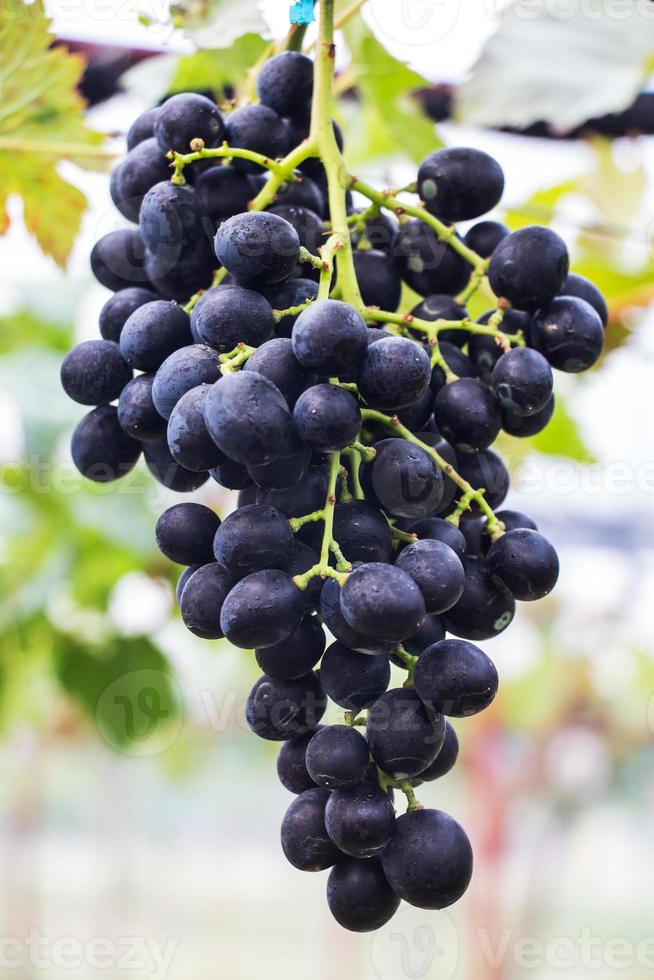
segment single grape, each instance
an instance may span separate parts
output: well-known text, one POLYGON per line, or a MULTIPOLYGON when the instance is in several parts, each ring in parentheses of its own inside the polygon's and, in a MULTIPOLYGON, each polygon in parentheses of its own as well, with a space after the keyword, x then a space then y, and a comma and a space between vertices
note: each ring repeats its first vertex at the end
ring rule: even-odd
POLYGON ((559 571, 559 563, 557 553, 549 541, 536 531, 529 528, 516 528, 506 532, 490 546, 487 558, 489 572, 494 583, 514 598, 524 601, 532 601, 542 598, 551 592, 557 582, 559 571))
POLYGON ((128 383, 120 394, 117 407, 118 419, 120 426, 126 434, 140 441, 156 440, 164 436, 166 429, 166 420, 161 417, 155 407, 152 397, 153 375, 145 374, 140 374, 128 383))
POLYGON ((561 295, 566 296, 572 296, 584 300, 592 306, 598 314, 604 327, 608 325, 608 309, 606 301, 597 287, 590 280, 583 276, 573 273, 569 273, 565 281, 561 290, 561 295))
POLYGON ((294 354, 291 340, 287 337, 276 337, 263 343, 245 363, 243 370, 248 371, 255 371, 269 379, 278 389, 282 394, 290 407, 294 406, 297 399, 305 390, 316 382, 316 376, 301 366, 294 354))
POLYGON ((489 258, 499 244, 510 232, 509 228, 505 225, 496 221, 484 220, 477 223, 470 228, 463 239, 465 244, 483 258, 489 258))
MULTIPOLYGON (((426 648, 434 643, 439 642, 445 638, 445 630, 442 622, 437 615, 427 615, 424 619, 415 634, 411 637, 404 641, 403 645, 406 651, 414 656, 419 656, 426 648)), ((398 657, 395 662, 399 666, 404 666, 403 661, 398 657)))
POLYGON ((496 512, 496 517, 504 524, 506 532, 518 528, 529 528, 533 530, 538 530, 537 524, 529 517, 524 513, 512 510, 507 509, 496 512))
POLYGON ((291 635, 298 626, 305 612, 305 606, 302 594, 287 574, 272 568, 250 574, 236 584, 227 597, 221 613, 221 627, 229 640, 236 646, 246 649, 263 648, 281 643, 291 635))
POLYGON ((267 463, 259 464, 250 464, 247 468, 248 474, 258 488, 269 490, 276 490, 292 488, 306 473, 311 461, 311 450, 307 447, 303 447, 298 442, 298 449, 286 456, 281 456, 267 463))
POLYGON ((500 592, 493 583, 486 562, 479 558, 471 556, 464 558, 464 567, 466 574, 464 591, 457 604, 443 615, 443 622, 447 631, 460 638, 476 641, 489 639, 504 631, 513 619, 515 612, 515 601, 510 597, 500 592))
POLYGON ((197 304, 191 316, 191 323, 194 336, 199 342, 208 344, 221 354, 231 352, 240 342, 257 348, 271 337, 274 326, 271 306, 264 297, 252 290, 237 286, 219 286, 203 296, 201 303, 197 304))
POLYGON ((398 567, 376 562, 372 562, 360 566, 349 574, 341 591, 341 610, 348 623, 357 631, 366 636, 398 642, 414 634, 425 614, 425 604, 420 590, 412 578, 398 567))
POLYGON ((341 588, 334 578, 328 578, 323 585, 320 598, 320 613, 325 625, 332 635, 346 647, 367 655, 388 655, 392 650, 394 644, 390 641, 365 636, 354 629, 345 618, 341 609, 340 600, 341 588))
POLYGON ((391 560, 392 546, 392 532, 387 520, 374 505, 365 500, 353 500, 349 502, 337 504, 334 510, 333 537, 339 544, 346 559, 351 562, 387 562, 391 560))
MULTIPOLYGON (((158 369, 153 384, 153 400, 158 411, 165 418, 170 418, 174 408, 185 393, 201 385, 211 385, 221 377, 219 355, 210 347, 199 343, 178 349, 168 356, 158 369)), ((204 401, 206 412, 212 392, 210 391, 204 401)))
POLYGON ((552 417, 555 406, 555 398, 553 394, 549 401, 543 409, 533 415, 526 417, 516 415, 510 412, 504 412, 502 418, 502 428, 507 434, 521 438, 530 437, 537 434, 546 428, 552 417))
POLYGON ((242 285, 252 288, 264 287, 279 283, 291 274, 298 260, 300 243, 296 230, 281 217, 268 213, 248 212, 233 216, 220 225, 215 237, 215 252, 218 259, 238 281, 242 285))
POLYGON ((476 490, 481 488, 485 490, 484 498, 491 508, 495 509, 502 504, 509 490, 510 478, 503 460, 491 449, 473 453, 459 453, 457 467, 459 474, 476 490))
POLYGON ((220 639, 224 636, 220 622, 221 610, 234 581, 231 575, 219 564, 212 562, 202 566, 190 577, 185 585, 181 596, 180 609, 184 624, 194 635, 207 639, 220 639))
POLYGON ((321 452, 333 452, 344 448, 356 440, 361 426, 361 414, 357 401, 347 390, 331 384, 317 384, 305 390, 298 399, 293 410, 293 420, 295 431, 303 444, 321 452))
POLYGON ((440 614, 451 608, 459 599, 464 589, 465 575, 460 558, 449 546, 441 541, 426 539, 407 545, 399 555, 395 565, 410 575, 421 591, 427 613, 440 614))
POLYGON ((104 305, 100 313, 99 321, 100 333, 104 339, 118 343, 125 323, 131 314, 140 307, 156 299, 156 294, 148 289, 140 287, 129 287, 114 293, 104 305))
POLYGON ((344 724, 329 726, 316 733, 309 743, 306 753, 306 763, 309 774, 317 785, 330 789, 342 789, 355 786, 363 777, 369 764, 369 753, 366 739, 354 728, 344 724))
POLYGON ((280 680, 264 674, 257 680, 248 697, 246 708, 246 719, 251 730, 260 737, 268 740, 281 741, 314 729, 324 714, 326 702, 317 674, 312 671, 295 680, 280 680))
POLYGON ((583 299, 567 296, 560 296, 555 298, 535 314, 531 336, 533 345, 547 360, 553 367, 568 373, 577 373, 587 370, 595 364, 602 352, 604 341, 604 329, 599 315, 593 307, 583 299))
POLYGON ((193 139, 202 139, 206 147, 211 148, 219 145, 224 136, 225 127, 221 114, 215 104, 204 96, 190 92, 177 94, 167 99, 160 108, 154 126, 155 136, 162 150, 167 153, 171 149, 180 153, 190 153, 190 144, 193 139))
POLYGON ((296 517, 310 513, 323 507, 327 491, 328 471, 324 465, 312 465, 294 487, 285 490, 263 491, 258 494, 258 502, 271 504, 288 517, 296 517))
POLYGON ((262 103, 272 109, 282 117, 304 117, 309 110, 313 91, 313 62, 304 54, 294 51, 285 51, 267 60, 261 68, 257 76, 256 91, 262 103))
POLYGON ((390 678, 390 666, 385 656, 370 656, 347 647, 337 641, 329 646, 322 657, 320 673, 321 682, 326 693, 336 704, 350 711, 358 712, 371 704, 386 691, 390 678))
POLYGON ((508 299, 518 309, 532 311, 550 302, 561 290, 568 274, 569 262, 568 252, 565 244, 557 234, 547 227, 530 226, 515 231, 502 240, 495 250, 491 258, 488 271, 489 283, 496 296, 508 299))
POLYGON ((295 356, 304 368, 324 376, 353 376, 366 353, 368 348, 365 322, 357 311, 346 303, 336 300, 320 300, 312 304, 299 315, 293 328, 292 340, 295 356))
POLYGON ((462 378, 447 385, 438 393, 434 408, 434 418, 439 431, 458 450, 466 452, 477 452, 488 448, 496 438, 501 428, 501 412, 489 388, 476 379, 462 378))
POLYGON ((421 700, 443 714, 456 717, 466 717, 485 710, 494 699, 498 688, 498 676, 494 664, 486 654, 472 643, 458 639, 446 639, 425 649, 416 663, 414 674, 414 687, 421 700))
POLYGON ((353 254, 354 269, 363 301, 366 306, 376 306, 383 310, 392 312, 396 311, 400 303, 402 288, 402 271, 401 264, 392 256, 381 250, 373 248, 364 250, 355 250, 353 254))
POLYGON ((122 215, 130 221, 137 223, 139 219, 139 212, 145 194, 157 183, 170 179, 170 163, 154 138, 149 137, 139 142, 135 147, 131 148, 125 159, 119 163, 112 173, 110 184, 110 192, 113 204, 122 215))
POLYGON ((127 131, 126 138, 127 147, 130 151, 137 145, 143 141, 153 137, 154 133, 154 126, 159 114, 159 107, 155 106, 144 111, 136 118, 127 131))
POLYGON ((210 475, 219 485, 231 490, 244 490, 248 489, 254 492, 256 491, 248 472, 245 466, 226 457, 216 466, 210 470, 210 475))
POLYGON ((430 358, 423 348, 413 341, 402 337, 392 337, 383 339, 369 346, 359 369, 357 380, 360 394, 366 403, 372 407, 394 411, 410 405, 429 388, 431 377, 431 367, 430 358))
POLYGON ((194 189, 188 186, 179 186, 166 179, 150 188, 143 198, 139 213, 139 232, 147 248, 154 254, 171 254, 177 259, 183 248, 194 243, 203 233, 194 189))
POLYGON ((175 461, 189 470, 197 472, 206 471, 218 465, 225 458, 211 438, 205 424, 203 414, 204 404, 211 386, 206 384, 201 384, 185 393, 176 404, 170 416, 167 429, 167 437, 169 449, 175 461))
POLYGON ((433 809, 419 809, 404 814, 396 821, 394 833, 381 858, 385 876, 395 893, 410 904, 419 908, 440 909, 450 906, 460 898, 468 887, 472 875, 473 855, 469 839, 459 824, 444 812, 433 809))
POLYGON ((376 457, 362 468, 363 485, 368 499, 376 501, 394 516, 417 519, 432 514, 437 511, 443 500, 444 486, 443 477, 437 464, 424 449, 400 438, 383 439, 375 444, 376 457))
POLYGON ((158 548, 170 560, 179 564, 188 565, 198 564, 203 565, 214 561, 213 546, 214 537, 220 525, 220 519, 211 509, 198 503, 184 502, 172 506, 162 513, 156 522, 155 537, 158 548))
POLYGON ((427 782, 431 782, 447 774, 454 766, 457 760, 459 752, 459 743, 455 730, 447 719, 445 725, 445 735, 441 749, 433 762, 416 777, 412 781, 412 786, 417 786, 427 782))
POLYGON ((476 218, 494 208, 500 201, 504 187, 504 177, 501 167, 491 156, 477 149, 465 147, 448 147, 431 153, 421 164, 418 171, 418 191, 428 210, 433 214, 450 223, 476 218))
POLYGON ((181 603, 182 594, 187 583, 192 575, 203 566, 199 564, 195 565, 191 565, 184 569, 177 582, 176 589, 176 598, 178 605, 181 603))
MULTIPOLYGON (((394 829, 395 815, 393 804, 388 795, 377 785, 371 782, 361 782, 348 788, 339 789, 330 796, 325 813, 325 821, 328 834, 341 851, 353 857, 367 858, 380 853, 391 837, 394 829)), ((363 742, 367 752, 366 740, 356 733, 363 742)))
POLYGON ((62 362, 60 374, 63 389, 70 398, 83 405, 98 405, 108 403, 116 399, 132 378, 132 371, 123 357, 117 344, 112 341, 100 340, 89 340, 79 344, 68 353, 62 362))
POLYGON ((163 300, 154 300, 138 307, 126 320, 120 338, 120 350, 127 363, 135 369, 148 372, 155 372, 172 353, 191 344, 190 321, 187 313, 175 303, 163 300))
MULTIPOLYGON (((250 150, 273 159, 284 156, 289 142, 287 132, 280 118, 274 110, 263 104, 252 104, 243 106, 230 114, 226 121, 226 139, 231 147, 250 150)), ((258 164, 235 156, 232 160, 232 166, 239 172, 249 174, 260 172, 261 168, 258 164)))
POLYGON ((414 402, 402 409, 396 412, 398 418, 401 424, 408 428, 413 432, 418 432, 431 423, 433 414, 434 394, 429 386, 414 402))
POLYGON ((160 296, 184 304, 196 291, 208 289, 212 282, 215 269, 215 258, 208 242, 201 237, 194 245, 185 247, 182 251, 176 247, 158 249, 156 254, 146 249, 144 263, 147 277, 160 296))
POLYGON ((366 732, 371 755, 383 772, 400 779, 416 776, 432 763, 440 750, 444 736, 444 721, 443 716, 425 707, 413 688, 395 688, 382 695, 370 708, 366 732))
POLYGON ((96 482, 110 482, 123 476, 133 468, 141 452, 141 445, 124 432, 119 423, 116 408, 110 405, 103 405, 86 414, 76 428, 71 438, 71 452, 74 464, 83 476, 96 482))
POLYGON ((325 647, 325 634, 318 618, 314 616, 305 616, 296 630, 285 640, 279 644, 255 651, 257 662, 262 671, 272 677, 282 680, 295 680, 310 672, 322 657, 325 647))
POLYGON ((259 465, 270 461, 291 451, 291 416, 286 401, 272 382, 256 371, 230 373, 214 385, 205 402, 205 422, 213 440, 225 454, 238 463, 259 465))
POLYGON ((118 229, 103 236, 93 247, 90 257, 91 269, 95 277, 102 285, 115 292, 134 286, 148 284, 149 277, 144 267, 145 253, 145 246, 137 231, 130 229, 118 229))
POLYGON ((431 518, 424 518, 412 522, 406 530, 416 535, 420 540, 427 539, 443 542, 461 558, 465 555, 466 545, 465 540, 459 528, 443 518, 435 517, 431 518))
POLYGON ((469 280, 472 266, 446 243, 440 241, 435 231, 419 220, 411 220, 400 229, 395 255, 403 261, 404 265, 403 279, 414 291, 423 296, 431 294, 443 294, 456 295, 464 289, 469 280))
POLYGON ((327 902, 332 915, 341 926, 353 932, 362 933, 373 931, 380 928, 389 921, 397 910, 400 900, 390 887, 384 875, 381 863, 378 858, 359 860, 351 858, 338 861, 330 872, 327 887, 327 902))
POLYGON ((198 177, 194 184, 198 212, 202 218, 205 234, 209 229, 214 233, 221 221, 234 215, 247 211, 249 202, 256 196, 256 188, 249 176, 240 172, 230 165, 212 167, 198 177))
POLYGON ((297 795, 308 789, 315 788, 315 784, 308 772, 306 765, 306 747, 316 731, 320 730, 322 726, 318 725, 315 729, 293 737, 282 742, 277 759, 277 771, 279 779, 283 786, 291 792, 297 795))
POLYGON ((536 351, 526 347, 522 348, 518 347, 508 351, 499 358, 492 372, 491 387, 503 410, 508 411, 513 415, 530 416, 542 410, 552 397, 553 389, 553 378, 550 365, 544 357, 536 351))
POLYGON ((339 860, 340 852, 330 839, 325 828, 325 808, 331 792, 323 788, 315 787, 300 793, 292 802, 286 812, 281 826, 281 843, 283 852, 287 859, 294 867, 304 871, 320 871, 332 866, 339 860))
POLYGON ((177 462, 170 452, 166 436, 156 440, 150 440, 143 443, 143 453, 146 464, 150 472, 158 482, 170 489, 180 493, 193 491, 203 485, 208 480, 208 473, 188 470, 177 462))
POLYGON ((240 508, 227 516, 218 529, 214 541, 214 557, 236 577, 242 578, 253 572, 273 568, 284 568, 290 561, 294 546, 293 533, 287 518, 273 507, 263 504, 256 504, 240 508))

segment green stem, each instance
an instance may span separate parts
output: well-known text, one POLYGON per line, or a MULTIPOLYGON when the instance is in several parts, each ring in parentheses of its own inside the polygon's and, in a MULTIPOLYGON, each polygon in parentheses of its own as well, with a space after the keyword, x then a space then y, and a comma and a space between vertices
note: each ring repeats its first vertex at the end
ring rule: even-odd
MULTIPOLYGON (((236 158, 250 161, 269 171, 274 175, 285 174, 284 161, 278 161, 254 151, 240 148, 230 147, 228 143, 224 142, 221 147, 213 148, 199 147, 186 154, 182 154, 172 150, 168 155, 173 162, 174 173, 171 179, 173 183, 182 184, 186 182, 182 172, 186 166, 194 162, 204 159, 218 158, 231 159, 236 158)), ((201 139, 192 143, 202 143, 201 139)), ((292 179, 291 175, 286 179, 292 179)))
POLYGON ((320 7, 319 35, 314 65, 314 86, 310 138, 310 142, 317 148, 327 176, 329 206, 332 233, 340 239, 338 270, 338 285, 346 302, 358 309, 363 309, 363 304, 354 268, 346 205, 346 194, 348 183, 343 157, 336 141, 332 119, 332 112, 335 50, 334 43, 334 0, 321 0, 320 7))
POLYGON ((462 240, 456 237, 456 230, 453 226, 449 226, 434 216, 422 206, 411 205, 402 201, 389 191, 378 191, 371 185, 354 177, 350 177, 350 187, 387 210, 391 210, 400 215, 406 214, 422 221, 434 230, 439 240, 446 243, 469 263, 473 268, 481 270, 483 275, 488 267, 488 260, 483 258, 464 244, 462 240))
POLYGON ((480 510, 487 518, 487 530, 492 540, 495 540, 504 533, 504 525, 497 518, 493 510, 485 499, 485 489, 476 489, 467 481, 432 447, 418 439, 409 429, 402 424, 396 416, 391 417, 376 410, 361 409, 362 421, 370 420, 384 425, 394 431, 398 435, 423 449, 436 463, 439 467, 459 488, 464 494, 469 496, 470 503, 475 502, 480 510))
POLYGON ((220 355, 219 359, 221 363, 221 374, 225 375, 237 371, 255 352, 256 348, 252 347, 241 342, 240 341, 233 350, 226 354, 220 355))
POLYGON ((365 494, 361 483, 360 476, 361 455, 355 450, 351 448, 346 448, 344 452, 350 464, 350 469, 352 484, 354 498, 358 500, 365 500, 365 494))
POLYGON ((324 525, 321 549, 319 562, 306 572, 293 578, 297 588, 305 589, 313 577, 332 577, 342 583, 351 567, 344 557, 333 537, 334 512, 337 500, 336 491, 341 465, 341 451, 330 454, 329 473, 325 505, 322 509, 299 518, 290 519, 291 528, 295 531, 305 523, 317 520, 322 520, 324 525), (330 566, 330 555, 333 551, 337 554, 337 562, 343 567, 335 569, 330 566))

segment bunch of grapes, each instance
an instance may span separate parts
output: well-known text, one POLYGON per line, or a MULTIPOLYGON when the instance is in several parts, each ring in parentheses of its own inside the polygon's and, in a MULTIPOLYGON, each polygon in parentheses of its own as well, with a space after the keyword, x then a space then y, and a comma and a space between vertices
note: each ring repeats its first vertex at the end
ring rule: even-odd
POLYGON ((292 865, 307 872, 330 868, 326 898, 338 923, 356 932, 376 929, 392 917, 401 899, 421 908, 442 909, 460 898, 472 877, 472 850, 466 833, 449 814, 420 806, 414 789, 449 772, 458 757, 457 736, 448 719, 468 717, 490 706, 499 687, 496 667, 476 644, 507 629, 518 601, 534 601, 550 593, 558 577, 558 555, 526 515, 500 508, 509 488, 509 473, 491 446, 501 431, 523 438, 543 429, 553 413, 553 369, 576 373, 593 366, 602 349, 607 307, 592 283, 569 273, 566 244, 548 227, 527 227, 513 233, 494 221, 479 221, 461 238, 453 223, 479 218, 499 203, 505 181, 498 163, 482 151, 465 148, 438 149, 421 163, 415 185, 392 194, 344 175, 339 130, 321 115, 311 59, 290 50, 268 60, 257 77, 258 102, 224 115, 203 95, 179 94, 139 117, 128 132, 128 155, 112 174, 111 193, 119 212, 139 226, 109 233, 95 245, 90 262, 98 280, 114 292, 100 314, 101 339, 82 343, 66 356, 62 384, 72 399, 94 407, 74 431, 71 454, 80 471, 91 480, 112 480, 132 469, 141 453, 154 477, 174 491, 193 491, 210 479, 239 493, 236 508, 223 521, 204 504, 179 502, 159 516, 157 545, 170 560, 185 566, 177 591, 183 621, 193 634, 253 650, 262 673, 249 694, 246 715, 254 734, 280 743, 278 778, 295 797, 282 820, 281 847, 292 865), (464 305, 486 278, 498 302, 475 323, 464 305), (398 312, 404 282, 423 298, 410 313, 398 312), (345 711, 341 724, 321 726, 328 699, 345 711), (391 663, 407 671, 404 685, 390 688, 391 663), (408 800, 408 811, 396 817, 394 798, 399 791, 408 800), (367 208, 354 208, 352 189, 368 198, 367 208))

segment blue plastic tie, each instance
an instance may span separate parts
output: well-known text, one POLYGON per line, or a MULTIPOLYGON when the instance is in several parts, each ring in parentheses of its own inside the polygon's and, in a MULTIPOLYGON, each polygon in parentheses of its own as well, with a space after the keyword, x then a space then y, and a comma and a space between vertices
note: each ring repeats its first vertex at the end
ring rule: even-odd
POLYGON ((305 25, 312 23, 314 20, 314 0, 294 0, 290 9, 290 20, 292 24, 305 25))

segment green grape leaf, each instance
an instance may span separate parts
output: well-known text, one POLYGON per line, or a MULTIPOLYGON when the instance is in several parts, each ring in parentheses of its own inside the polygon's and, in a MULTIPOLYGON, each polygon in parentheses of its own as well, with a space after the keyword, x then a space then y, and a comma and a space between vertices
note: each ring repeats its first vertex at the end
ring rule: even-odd
POLYGON ((269 29, 266 21, 261 14, 259 0, 218 0, 179 0, 171 6, 171 15, 176 26, 182 28, 199 49, 213 48, 227 49, 238 39, 246 34, 269 35, 269 29))
POLYGON ((468 81, 460 89, 457 96, 458 117, 467 124, 483 126, 525 126, 544 119, 565 131, 588 119, 623 109, 631 103, 647 76, 652 50, 652 29, 654 25, 654 5, 648 0, 638 0, 622 8, 619 17, 598 5, 590 16, 584 0, 560 0, 556 5, 540 5, 512 4, 502 11, 498 28, 488 41, 468 81))
POLYGON ((528 441, 529 448, 545 455, 563 457, 585 463, 591 463, 595 462, 593 455, 585 444, 574 419, 569 413, 562 395, 556 394, 555 409, 551 420, 546 428, 528 441))
POLYGON ((62 48, 53 48, 49 21, 45 14, 42 0, 27 6, 19 0, 3 0, 0 9, 0 169, 2 176, 0 191, 0 234, 7 231, 10 224, 5 202, 10 195, 17 194, 23 199, 25 224, 44 252, 63 267, 78 231, 86 203, 84 195, 60 176, 56 168, 59 161, 68 160, 85 167, 102 168, 109 159, 102 146, 104 137, 87 129, 84 122, 84 103, 75 89, 83 69, 83 61, 62 48))
POLYGON ((377 41, 360 19, 354 19, 344 30, 351 57, 351 64, 349 69, 360 100, 357 111, 346 128, 346 155, 349 163, 355 164, 377 157, 401 154, 419 162, 427 155, 442 145, 435 133, 434 124, 423 114, 419 101, 413 93, 428 84, 423 77, 395 58, 377 41))
POLYGON ((224 97, 224 87, 229 84, 233 85, 259 60, 268 43, 256 34, 248 33, 237 39, 230 47, 216 50, 202 50, 190 55, 179 58, 176 70, 170 85, 171 92, 205 89, 212 91, 219 100, 224 97))

